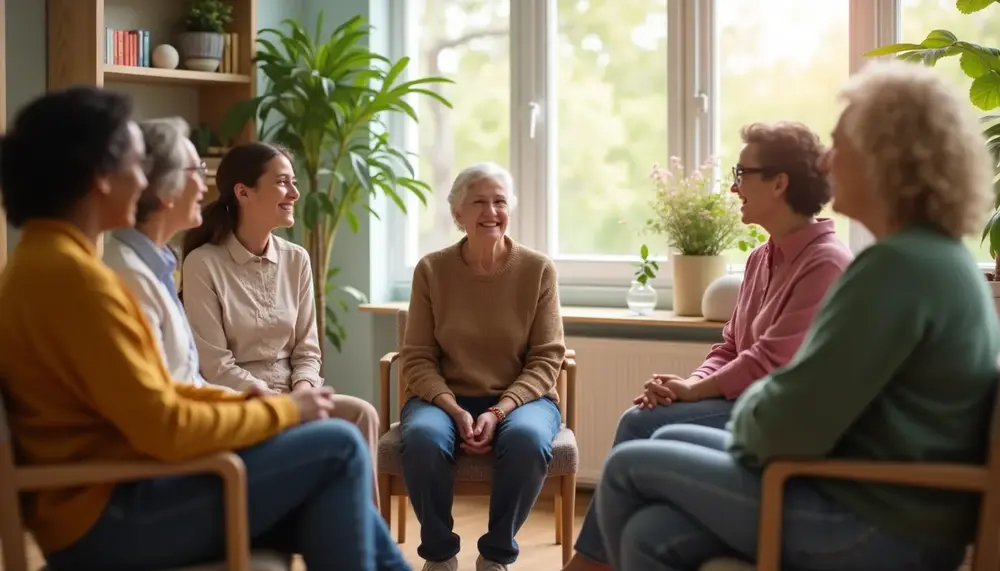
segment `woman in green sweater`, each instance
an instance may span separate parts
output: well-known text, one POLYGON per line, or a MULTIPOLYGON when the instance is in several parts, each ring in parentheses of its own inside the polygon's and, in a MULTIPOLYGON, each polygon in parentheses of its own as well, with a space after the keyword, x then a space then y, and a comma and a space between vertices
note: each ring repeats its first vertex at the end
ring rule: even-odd
MULTIPOLYGON (((737 401, 729 425, 732 432, 694 425, 668 425, 647 441, 629 442, 613 450, 597 492, 596 503, 609 559, 617 571, 695 571, 708 559, 735 554, 747 560, 755 559, 762 469, 771 460, 787 458, 981 463, 984 457, 996 385, 1000 332, 996 311, 982 273, 961 238, 978 232, 992 201, 993 168, 973 111, 966 98, 933 71, 918 65, 894 61, 871 64, 840 92, 845 105, 823 166, 832 178, 835 210, 862 223, 875 237, 875 243, 859 255, 828 294, 802 346, 789 365, 755 382, 737 401)), ((958 567, 974 530, 979 498, 965 493, 847 481, 796 479, 785 489, 783 563, 801 571, 952 571, 958 567)))

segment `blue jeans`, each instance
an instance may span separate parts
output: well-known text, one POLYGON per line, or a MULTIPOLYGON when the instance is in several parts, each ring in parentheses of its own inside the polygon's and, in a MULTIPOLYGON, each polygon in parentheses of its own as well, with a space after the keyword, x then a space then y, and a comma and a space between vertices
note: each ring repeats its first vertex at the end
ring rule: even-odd
MULTIPOLYGON (((618 571, 695 571, 706 561, 723 556, 736 556, 753 562, 756 552, 761 484, 761 476, 740 466, 726 450, 730 433, 723 430, 693 425, 674 425, 658 431, 652 440, 626 443, 612 451, 596 494, 596 507, 610 564, 618 571)), ((964 547, 945 549, 930 547, 891 534, 855 517, 852 513, 820 493, 807 479, 790 480, 784 498, 783 568, 810 571, 954 571, 964 557, 964 547)))
MULTIPOLYGON (((371 460, 357 427, 344 421, 331 419, 296 426, 262 443, 236 452, 246 464, 248 490, 250 535, 253 547, 301 554, 310 571, 400 571, 409 569, 372 501, 371 460)), ((68 548, 46 555, 53 571, 108 571, 172 568, 225 559, 225 539, 222 481, 214 474, 157 478, 118 485, 101 518, 82 538, 68 548)))
MULTIPOLYGON (((720 398, 691 402, 680 402, 665 406, 658 406, 652 409, 629 408, 622 416, 618 425, 612 447, 628 441, 649 439, 659 429, 665 426, 683 423, 723 428, 730 416, 735 401, 720 398)), ((607 563, 608 559, 604 549, 598 518, 592 501, 588 509, 575 545, 576 551, 587 558, 597 562, 607 563)))
MULTIPOLYGON (((552 456, 552 442, 560 427, 561 416, 557 405, 551 399, 543 398, 517 407, 498 425, 493 444, 492 492, 490 498, 488 532, 479 539, 478 550, 485 559, 509 565, 516 560, 519 552, 515 536, 527 517, 543 485, 552 456)), ((417 518, 420 523, 421 543, 417 551, 421 558, 434 562, 446 561, 460 552, 460 538, 454 533, 452 513, 455 459, 460 442, 454 422, 443 409, 420 399, 414 398, 406 402, 401 412, 403 477, 417 518)), ((498 401, 495 397, 457 397, 458 404, 475 418, 498 401)))

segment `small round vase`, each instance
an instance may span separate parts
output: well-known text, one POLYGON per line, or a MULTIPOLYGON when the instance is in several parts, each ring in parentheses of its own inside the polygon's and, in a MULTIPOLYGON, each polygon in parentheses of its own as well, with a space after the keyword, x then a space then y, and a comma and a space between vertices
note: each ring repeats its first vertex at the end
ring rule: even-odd
POLYGON ((638 281, 632 281, 631 286, 627 294, 626 299, 628 307, 632 312, 641 316, 647 316, 651 315, 655 309, 658 295, 655 289, 648 282, 644 284, 638 281))

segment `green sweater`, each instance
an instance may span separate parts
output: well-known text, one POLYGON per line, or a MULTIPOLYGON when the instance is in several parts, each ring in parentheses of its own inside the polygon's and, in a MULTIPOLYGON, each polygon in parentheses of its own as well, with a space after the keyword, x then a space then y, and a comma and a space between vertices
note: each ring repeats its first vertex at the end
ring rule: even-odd
MULTIPOLYGON (((731 453, 744 465, 757 469, 776 459, 847 459, 883 461, 980 463, 984 462, 997 380, 997 357, 1000 352, 1000 323, 985 278, 963 244, 931 229, 913 226, 877 242, 859 255, 829 291, 798 353, 787 366, 755 382, 736 402, 729 427, 732 432, 731 453)), ((979 495, 966 493, 838 480, 818 480, 821 491, 872 524, 920 542, 945 546, 963 545, 971 539, 976 522, 979 495)))

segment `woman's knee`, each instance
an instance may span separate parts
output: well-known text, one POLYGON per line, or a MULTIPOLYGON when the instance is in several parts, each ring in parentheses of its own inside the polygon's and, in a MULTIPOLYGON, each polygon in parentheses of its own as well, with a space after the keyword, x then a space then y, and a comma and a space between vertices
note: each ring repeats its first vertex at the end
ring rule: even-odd
POLYGON ((535 458, 543 462, 551 461, 552 454, 552 443, 554 436, 551 431, 535 424, 522 422, 512 424, 499 431, 496 437, 494 446, 498 456, 508 456, 525 461, 535 458))
POLYGON ((651 437, 652 440, 658 440, 682 442, 703 446, 717 450, 725 450, 728 446, 729 434, 726 430, 722 429, 691 424, 675 424, 664 426, 656 430, 651 437))
POLYGON ((367 445, 357 427, 349 422, 339 419, 326 419, 311 422, 291 428, 270 441, 270 445, 285 448, 299 459, 310 457, 353 461, 368 463, 367 445))
POLYGON ((374 430, 373 434, 377 434, 379 423, 379 417, 377 409, 370 403, 366 400, 351 396, 343 395, 334 395, 334 414, 339 418, 343 418, 352 422, 364 433, 374 430))

